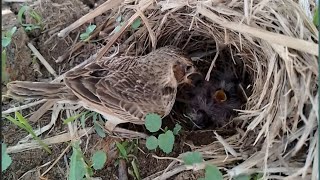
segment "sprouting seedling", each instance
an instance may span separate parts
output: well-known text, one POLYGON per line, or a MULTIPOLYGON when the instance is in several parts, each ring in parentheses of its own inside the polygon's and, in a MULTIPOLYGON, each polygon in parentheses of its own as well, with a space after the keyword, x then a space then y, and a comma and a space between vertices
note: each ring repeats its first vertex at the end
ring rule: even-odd
POLYGON ((125 141, 121 143, 116 142, 116 145, 120 153, 120 155, 119 157, 126 160, 129 163, 131 161, 131 166, 133 170, 133 172, 132 176, 136 177, 139 180, 141 179, 138 167, 137 166, 135 158, 133 158, 133 160, 129 160, 129 157, 135 157, 130 153, 133 153, 135 149, 136 150, 137 150, 136 145, 136 143, 130 143, 127 141, 125 141))
POLYGON ((87 42, 92 32, 95 30, 96 26, 97 25, 92 24, 94 25, 89 25, 86 29, 86 31, 84 33, 80 34, 80 38, 81 40, 86 42, 86 40, 87 42))
MULTIPOLYGON (((205 177, 203 178, 198 179, 201 180, 213 180, 211 179, 218 180, 223 180, 223 178, 222 174, 216 166, 207 164, 205 168, 205 177)), ((202 163, 204 160, 201 154, 202 153, 196 152, 187 152, 182 156, 183 162, 184 160, 185 165, 193 165, 198 163, 202 163)))
POLYGON ((42 29, 43 26, 42 21, 42 17, 35 11, 29 7, 27 6, 22 6, 19 11, 18 14, 18 22, 24 27, 26 31, 31 31, 35 29, 42 29), (22 17, 26 14, 24 13, 28 13, 35 21, 35 24, 29 24, 23 23, 24 18, 22 17))
POLYGON ((51 153, 51 151, 45 143, 36 135, 31 126, 28 122, 19 112, 15 112, 15 116, 18 118, 16 119, 10 116, 6 116, 5 118, 9 120, 16 125, 25 130, 30 134, 31 134, 34 139, 49 153, 51 153))
POLYGON ((94 170, 99 170, 103 168, 106 162, 107 158, 107 156, 105 152, 101 151, 96 151, 91 158, 91 161, 85 158, 84 154, 83 154, 79 145, 79 141, 76 141, 72 143, 72 155, 70 159, 70 165, 69 180, 74 180, 83 179, 83 177, 85 177, 89 180, 92 175, 93 177, 93 173, 92 166, 94 170))

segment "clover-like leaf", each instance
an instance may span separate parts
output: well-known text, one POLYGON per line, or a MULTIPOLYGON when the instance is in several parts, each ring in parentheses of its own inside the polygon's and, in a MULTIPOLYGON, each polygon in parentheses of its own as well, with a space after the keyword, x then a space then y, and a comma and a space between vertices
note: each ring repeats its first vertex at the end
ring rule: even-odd
POLYGON ((164 152, 168 154, 172 152, 174 143, 174 136, 172 131, 170 130, 169 130, 164 133, 165 134, 160 134, 158 138, 158 144, 160 148, 164 152))
POLYGON ((137 19, 131 24, 131 28, 135 30, 139 28, 138 27, 141 25, 141 21, 139 17, 138 19, 137 19))
POLYGON ((202 153, 196 152, 188 152, 184 154, 182 158, 185 164, 188 165, 192 165, 196 163, 200 163, 203 162, 203 158, 201 154, 202 153))
POLYGON ((158 114, 150 113, 152 114, 147 114, 145 120, 145 125, 147 129, 151 132, 156 132, 161 128, 162 122, 161 118, 158 114))
POLYGON ((149 150, 153 150, 157 148, 158 146, 158 140, 155 136, 151 136, 147 138, 146 141, 146 146, 149 150))
POLYGON ((222 174, 216 166, 211 165, 207 165, 205 169, 205 180, 223 180, 223 178, 222 174))
POLYGON ((101 151, 98 151, 94 153, 92 157, 93 167, 96 170, 102 169, 103 168, 105 163, 107 159, 107 156, 105 152, 101 151))
POLYGON ((1 158, 2 157, 1 161, 2 165, 1 168, 2 166, 2 172, 4 171, 11 165, 12 161, 11 157, 7 154, 6 149, 7 149, 7 145, 3 143, 2 144, 2 154, 1 158))
POLYGON ((182 128, 181 125, 177 124, 175 124, 175 126, 173 130, 173 134, 175 135, 179 135, 178 134, 182 128))

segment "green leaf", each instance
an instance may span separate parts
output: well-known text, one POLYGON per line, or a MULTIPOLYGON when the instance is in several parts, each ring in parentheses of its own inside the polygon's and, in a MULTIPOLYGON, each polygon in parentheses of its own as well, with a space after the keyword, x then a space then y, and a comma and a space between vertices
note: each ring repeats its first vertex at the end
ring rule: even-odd
POLYGON ((16 125, 25 130, 30 134, 31 134, 34 139, 49 153, 51 153, 51 151, 46 144, 42 142, 40 138, 36 135, 32 128, 27 121, 19 112, 15 112, 15 114, 18 119, 18 120, 15 119, 10 116, 4 117, 9 120, 16 125))
POLYGON ((12 26, 12 29, 6 33, 6 36, 12 38, 13 34, 16 32, 17 28, 15 25, 13 28, 12 26))
POLYGON ((92 157, 93 167, 95 170, 99 170, 103 168, 105 163, 107 159, 107 156, 105 152, 101 151, 98 151, 94 153, 92 157))
POLYGON ((100 126, 98 123, 99 122, 94 122, 94 126, 95 130, 99 136, 103 138, 107 136, 106 135, 104 131, 100 126))
POLYGON ((131 163, 131 164, 133 168, 135 177, 139 180, 141 180, 141 179, 140 175, 139 170, 136 164, 135 159, 133 159, 131 163))
POLYGON ((174 136, 172 131, 170 130, 169 130, 164 133, 165 134, 160 134, 158 138, 158 142, 160 149, 164 150, 162 151, 168 154, 172 152, 174 143, 174 136))
POLYGON ((95 30, 96 26, 97 25, 92 24, 94 25, 89 25, 86 29, 86 33, 89 33, 90 34, 95 30))
POLYGON ((63 123, 64 124, 66 124, 75 120, 82 116, 82 115, 87 113, 88 112, 85 112, 78 114, 70 117, 64 120, 63 123))
POLYGON ((24 25, 22 21, 24 13, 27 12, 25 11, 29 9, 29 7, 27 6, 22 6, 19 11, 18 14, 18 22, 22 25, 24 25))
POLYGON ((69 180, 76 180, 83 179, 86 173, 86 167, 84 163, 83 156, 78 143, 76 143, 78 142, 74 143, 72 147, 73 147, 73 152, 71 157, 69 177, 69 180))
POLYGON ((222 174, 216 166, 211 165, 207 165, 205 169, 205 179, 208 180, 223 180, 223 178, 222 174))
POLYGON ((135 30, 139 28, 138 27, 141 25, 141 21, 139 17, 138 19, 137 19, 131 24, 131 28, 135 30))
POLYGON ((121 28, 121 25, 117 25, 113 31, 115 33, 119 32, 121 28))
POLYGON ((203 162, 203 158, 201 154, 202 153, 196 152, 188 152, 184 154, 182 158, 185 164, 188 165, 192 165, 196 163, 200 163, 203 162))
POLYGON ((240 175, 236 177, 235 176, 234 180, 250 180, 251 178, 251 176, 247 175, 240 175))
POLYGON ((313 18, 313 23, 316 25, 314 26, 319 26, 319 13, 318 8, 316 8, 313 18))
POLYGON ((175 126, 173 130, 173 134, 175 135, 179 135, 178 134, 182 128, 181 125, 177 124, 175 124, 175 126))
POLYGON ((4 37, 6 36, 2 37, 2 47, 6 47, 10 44, 11 40, 11 38, 9 37, 4 37))
POLYGON ((7 58, 6 51, 7 50, 3 49, 2 54, 2 81, 3 83, 7 83, 9 79, 8 76, 6 69, 6 62, 7 58))
POLYGON ((117 142, 116 141, 116 145, 120 152, 120 153, 124 159, 125 158, 127 161, 128 159, 128 157, 127 152, 124 146, 121 144, 117 142))
POLYGON ((2 173, 4 171, 11 165, 12 161, 11 157, 7 154, 6 149, 7 149, 7 145, 4 143, 2 143, 2 154, 1 158, 2 156, 1 162, 2 160, 2 167, 1 165, 2 169, 2 173))
POLYGON ((89 38, 89 33, 83 33, 81 34, 80 35, 80 39, 84 41, 85 40, 89 38))
POLYGON ((120 23, 122 19, 122 16, 121 15, 116 18, 116 22, 119 22, 120 23))
POLYGON ((147 114, 145 118, 145 125, 147 129, 151 132, 156 132, 161 128, 162 122, 161 118, 158 114, 150 113, 152 114, 147 114))
POLYGON ((158 140, 155 136, 151 136, 147 138, 146 141, 146 146, 149 150, 153 150, 157 148, 158 146, 158 140))

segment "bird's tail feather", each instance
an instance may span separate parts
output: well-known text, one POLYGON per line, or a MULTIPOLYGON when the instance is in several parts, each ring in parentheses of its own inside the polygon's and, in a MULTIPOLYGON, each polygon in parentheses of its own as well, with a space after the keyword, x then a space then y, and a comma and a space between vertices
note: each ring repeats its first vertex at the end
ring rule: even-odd
POLYGON ((60 83, 52 83, 40 82, 20 81, 14 81, 7 84, 7 88, 8 88, 7 94, 12 97, 23 98, 27 98, 34 99, 38 98, 49 99, 61 99, 74 100, 78 98, 73 94, 71 90, 64 85, 66 84, 60 83))

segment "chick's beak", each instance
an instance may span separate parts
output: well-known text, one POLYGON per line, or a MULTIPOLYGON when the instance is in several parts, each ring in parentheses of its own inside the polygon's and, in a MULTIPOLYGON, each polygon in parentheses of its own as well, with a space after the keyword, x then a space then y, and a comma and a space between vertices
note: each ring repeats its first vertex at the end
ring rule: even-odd
POLYGON ((223 102, 227 100, 227 97, 224 91, 223 90, 219 90, 215 92, 214 95, 214 99, 219 102, 223 102))

